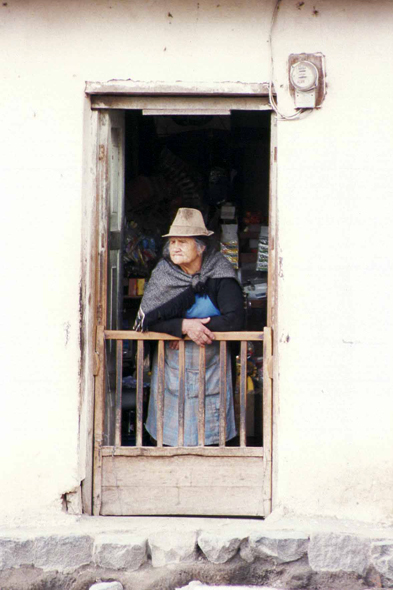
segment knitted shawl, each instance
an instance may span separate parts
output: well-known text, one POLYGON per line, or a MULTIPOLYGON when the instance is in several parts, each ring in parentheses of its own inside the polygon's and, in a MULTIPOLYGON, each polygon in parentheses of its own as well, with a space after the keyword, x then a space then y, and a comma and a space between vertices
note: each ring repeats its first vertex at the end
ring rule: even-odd
POLYGON ((165 259, 161 259, 153 271, 150 279, 146 285, 144 293, 134 326, 135 331, 148 331, 150 326, 157 322, 178 317, 184 317, 185 312, 192 306, 195 300, 195 294, 203 295, 206 289, 207 280, 211 278, 237 278, 236 273, 231 263, 220 252, 212 252, 203 258, 200 272, 190 275, 183 271, 180 267, 165 259))

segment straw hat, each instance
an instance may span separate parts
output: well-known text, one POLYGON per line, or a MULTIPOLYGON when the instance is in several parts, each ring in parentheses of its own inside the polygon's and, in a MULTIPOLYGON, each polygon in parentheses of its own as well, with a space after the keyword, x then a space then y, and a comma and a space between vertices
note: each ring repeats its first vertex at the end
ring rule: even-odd
POLYGON ((179 208, 175 218, 169 230, 169 233, 162 236, 163 237, 185 237, 210 236, 215 232, 207 230, 201 212, 198 210, 190 208, 179 208))

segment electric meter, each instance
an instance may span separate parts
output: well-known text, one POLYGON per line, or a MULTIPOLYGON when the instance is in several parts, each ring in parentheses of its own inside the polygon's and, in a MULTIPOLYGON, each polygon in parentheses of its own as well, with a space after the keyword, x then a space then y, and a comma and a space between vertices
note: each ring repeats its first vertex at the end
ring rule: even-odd
POLYGON ((295 90, 295 104, 296 108, 315 108, 316 89, 318 85, 318 69, 314 64, 308 61, 298 61, 291 66, 290 73, 290 81, 295 90))
POLYGON ((291 82, 296 89, 302 91, 308 91, 316 87, 318 83, 318 71, 315 65, 308 61, 301 61, 292 65, 290 72, 290 76, 291 82))

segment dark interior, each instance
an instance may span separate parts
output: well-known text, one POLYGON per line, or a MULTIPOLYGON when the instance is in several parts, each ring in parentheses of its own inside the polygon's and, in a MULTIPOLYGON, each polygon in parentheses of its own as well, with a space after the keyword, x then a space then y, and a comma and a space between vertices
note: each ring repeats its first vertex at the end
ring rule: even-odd
MULTIPOLYGON (((216 245, 233 264, 243 287, 247 330, 262 330, 266 324, 267 278, 267 230, 269 214, 270 114, 266 111, 234 111, 228 116, 206 115, 147 116, 138 111, 126 111, 125 186, 125 220, 122 263, 123 289, 121 328, 132 329, 143 292, 144 284, 160 257, 163 244, 162 234, 166 233, 179 207, 191 207, 199 209, 203 214, 207 228, 215 232, 216 245)), ((262 440, 262 346, 250 343, 248 358, 247 443, 259 447, 262 440)), ((135 350, 132 344, 124 344, 122 445, 135 445, 135 350)), ((145 385, 146 407, 149 393, 149 358, 145 364, 145 385)), ((236 377, 237 357, 233 351, 235 405, 236 409, 236 377)), ((145 444, 151 444, 146 436, 145 444)), ((231 444, 237 444, 236 438, 231 444)))

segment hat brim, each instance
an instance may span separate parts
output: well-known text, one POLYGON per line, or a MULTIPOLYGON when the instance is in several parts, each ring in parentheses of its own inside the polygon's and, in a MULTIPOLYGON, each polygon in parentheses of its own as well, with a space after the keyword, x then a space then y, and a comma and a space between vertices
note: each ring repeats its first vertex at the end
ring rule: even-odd
POLYGON ((161 235, 164 237, 206 237, 210 236, 214 234, 214 232, 203 228, 191 228, 187 226, 172 226, 168 234, 161 235))

